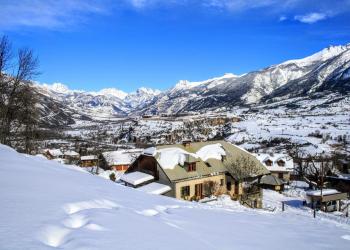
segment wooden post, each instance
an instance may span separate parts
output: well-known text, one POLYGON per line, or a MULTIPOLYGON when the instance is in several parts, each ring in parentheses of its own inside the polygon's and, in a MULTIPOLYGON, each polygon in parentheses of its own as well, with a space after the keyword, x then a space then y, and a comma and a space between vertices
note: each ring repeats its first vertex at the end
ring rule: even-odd
POLYGON ((313 217, 316 218, 316 208, 314 208, 313 217))
POLYGON ((283 201, 282 202, 282 212, 284 212, 285 208, 285 206, 283 205, 285 205, 283 201))

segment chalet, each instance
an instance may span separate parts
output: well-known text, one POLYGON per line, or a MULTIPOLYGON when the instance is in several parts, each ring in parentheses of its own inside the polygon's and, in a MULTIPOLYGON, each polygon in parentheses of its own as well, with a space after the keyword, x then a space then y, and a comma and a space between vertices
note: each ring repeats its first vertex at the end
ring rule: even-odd
POLYGON ((320 209, 325 212, 327 212, 340 211, 341 207, 341 200, 343 200, 347 199, 347 195, 346 193, 342 193, 334 189, 323 189, 322 191, 320 190, 314 190, 306 192, 307 203, 311 208, 316 209, 320 209))
POLYGON ((95 155, 88 155, 86 156, 81 156, 80 159, 80 166, 83 167, 91 167, 98 166, 98 162, 99 160, 97 156, 95 155))
POLYGON ((43 153, 47 158, 48 159, 50 160, 60 158, 64 158, 64 155, 60 149, 45 149, 43 153))
MULTIPOLYGON (((238 147, 224 141, 196 142, 184 141, 184 144, 164 145, 146 149, 131 165, 122 178, 122 180, 132 173, 143 173, 153 177, 153 182, 170 187, 165 195, 186 200, 199 200, 212 195, 228 194, 232 197, 251 207, 261 207, 261 203, 262 193, 260 188, 253 183, 258 183, 259 178, 269 172, 255 157, 248 152, 238 147), (226 167, 228 163, 239 159, 243 157, 250 159, 250 163, 256 165, 255 172, 251 175, 238 178, 235 172, 226 167)), ((240 165, 239 168, 243 168, 247 166, 240 165)))
POLYGON ((79 153, 76 152, 71 150, 66 150, 68 151, 64 151, 63 156, 64 154, 63 158, 65 159, 67 163, 72 164, 77 164, 79 161, 80 157, 79 153))
POLYGON ((124 172, 128 169, 131 164, 143 151, 143 149, 129 149, 125 150, 122 150, 106 152, 102 153, 102 165, 101 163, 102 168, 103 168, 107 170, 112 170, 117 171, 124 172))
POLYGON ((262 154, 258 153, 260 154, 255 154, 256 158, 271 172, 271 174, 280 179, 286 182, 290 182, 290 174, 293 170, 293 159, 287 155, 283 154, 262 154))
POLYGON ((260 182, 260 186, 263 188, 270 189, 275 191, 279 191, 279 192, 284 190, 284 184, 286 183, 274 175, 270 174, 272 175, 266 175, 261 178, 260 182))

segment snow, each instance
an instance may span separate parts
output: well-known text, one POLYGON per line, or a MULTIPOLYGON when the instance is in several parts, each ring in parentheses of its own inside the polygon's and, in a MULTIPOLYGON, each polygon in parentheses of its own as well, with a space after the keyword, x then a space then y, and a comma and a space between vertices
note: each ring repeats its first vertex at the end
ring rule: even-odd
POLYGON ((140 150, 122 150, 106 152, 102 153, 106 161, 109 166, 116 165, 129 165, 141 154, 143 150, 142 149, 140 150))
POLYGON ((79 153, 78 153, 74 151, 68 150, 69 151, 65 151, 64 154, 64 155, 69 156, 79 156, 79 153))
POLYGON ((302 59, 290 60, 283 63, 282 64, 282 65, 295 63, 296 64, 302 67, 304 67, 318 61, 325 61, 333 57, 337 56, 350 48, 350 44, 346 44, 348 45, 340 46, 331 46, 320 51, 310 56, 306 57, 302 59))
POLYGON ((92 94, 97 95, 110 95, 118 98, 122 100, 125 99, 125 98, 128 94, 121 90, 120 90, 113 88, 106 88, 104 89, 103 89, 97 92, 92 92, 92 94))
POLYGON ((47 152, 54 157, 58 157, 63 156, 63 154, 61 150, 59 149, 49 149, 45 151, 47 152))
POLYGON ((228 199, 227 202, 232 202, 230 207, 181 201, 157 195, 152 195, 102 179, 83 171, 78 167, 63 165, 41 158, 19 154, 5 146, 0 145, 0 197, 1 201, 0 214, 0 249, 21 250, 25 249, 32 250, 61 249, 72 250, 87 249, 92 250, 125 249, 263 249, 307 250, 312 249, 348 249, 350 236, 349 224, 319 217, 312 218, 312 213, 302 212, 298 208, 292 209, 287 208, 285 212, 270 212, 245 208, 228 199))
POLYGON ((199 157, 204 161, 206 161, 209 159, 214 159, 221 160, 222 158, 222 156, 226 156, 226 152, 225 151, 220 143, 215 143, 217 144, 212 144, 204 146, 197 151, 196 154, 199 157))
POLYGON ((162 184, 154 182, 151 183, 143 186, 139 187, 138 190, 152 194, 157 194, 159 195, 164 194, 171 190, 171 188, 169 186, 162 184))
MULTIPOLYGON (((322 195, 326 195, 339 194, 340 192, 334 189, 323 189, 322 191, 322 195)), ((314 190, 310 191, 307 191, 306 194, 310 196, 321 196, 321 190, 314 190)))
POLYGON ((96 160, 99 158, 95 155, 89 155, 85 156, 81 156, 81 160, 83 161, 88 160, 96 160))
POLYGON ((258 154, 254 154, 259 161, 270 171, 292 171, 294 167, 293 160, 292 158, 287 155, 278 153, 270 154, 264 154, 260 153, 258 154), (279 166, 278 163, 279 160, 283 160, 285 164, 284 166, 279 166), (272 166, 268 166, 265 162, 268 160, 271 160, 272 164, 272 166))
POLYGON ((151 175, 144 173, 136 171, 137 172, 128 173, 121 176, 121 180, 125 182, 133 185, 136 186, 143 183, 154 179, 155 178, 151 175))
POLYGON ((99 169, 99 171, 98 176, 103 178, 106 179, 110 180, 110 176, 113 172, 114 173, 116 180, 116 181, 120 180, 121 177, 124 173, 120 171, 110 170, 105 170, 105 171, 101 169, 99 169))
POLYGON ((217 144, 212 144, 204 146, 195 153, 190 153, 180 148, 174 147, 167 148, 163 149, 151 149, 147 151, 150 155, 155 155, 155 152, 159 153, 158 162, 163 169, 174 169, 177 164, 183 166, 188 156, 191 156, 198 159, 203 159, 201 160, 206 161, 209 159, 216 159, 221 160, 223 155, 224 156, 227 154, 220 143, 215 143, 217 144))
POLYGON ((158 162, 160 166, 164 169, 174 169, 176 165, 179 165, 183 166, 186 159, 186 155, 191 155, 196 158, 198 157, 194 154, 190 153, 180 148, 174 147, 170 147, 172 148, 158 149, 157 151, 159 154, 158 162))

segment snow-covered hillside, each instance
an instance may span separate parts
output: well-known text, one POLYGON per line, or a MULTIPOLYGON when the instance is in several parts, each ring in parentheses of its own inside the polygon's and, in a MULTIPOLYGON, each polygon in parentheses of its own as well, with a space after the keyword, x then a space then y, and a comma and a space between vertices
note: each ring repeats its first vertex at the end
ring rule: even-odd
POLYGON ((215 206, 179 201, 161 196, 147 194, 112 182, 87 173, 76 167, 63 165, 38 157, 19 154, 10 148, 0 145, 0 197, 1 201, 0 214, 0 249, 76 249, 227 249, 348 249, 350 237, 350 225, 319 219, 313 219, 311 215, 298 213, 293 210, 273 213, 259 210, 240 209, 240 207, 222 208, 215 206))
POLYGON ((239 76, 228 74, 224 76, 201 82, 197 82, 191 83, 187 81, 181 81, 173 88, 156 97, 157 100, 147 110, 154 113, 167 113, 191 111, 202 111, 208 109, 213 109, 223 107, 231 107, 239 105, 254 105, 262 101, 270 101, 277 97, 282 98, 286 98, 298 96, 306 96, 315 92, 334 91, 340 91, 342 94, 350 91, 350 85, 348 76, 350 71, 350 44, 342 46, 331 46, 306 58, 296 60, 292 60, 239 76))

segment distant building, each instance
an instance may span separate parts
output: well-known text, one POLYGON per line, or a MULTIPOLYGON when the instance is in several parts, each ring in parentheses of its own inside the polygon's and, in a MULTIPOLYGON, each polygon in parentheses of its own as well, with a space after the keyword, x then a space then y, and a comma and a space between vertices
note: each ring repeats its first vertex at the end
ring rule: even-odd
POLYGON ((315 190, 306 192, 307 203, 311 208, 320 209, 325 212, 327 212, 340 211, 341 207, 341 200, 345 200, 347 199, 347 195, 346 193, 342 193, 334 189, 323 189, 322 191, 320 190, 315 190))
POLYGON ((102 153, 102 160, 101 167, 107 170, 111 170, 124 172, 128 169, 132 162, 134 162, 137 157, 143 152, 143 149, 129 149, 127 150, 122 150, 106 152, 102 153))
POLYGON ((43 153, 43 155, 44 155, 50 160, 60 158, 64 158, 64 156, 63 152, 59 149, 45 149, 43 153))
POLYGON ((70 164, 78 164, 80 158, 80 154, 76 152, 71 150, 64 151, 64 156, 63 156, 67 163, 70 164))
POLYGON ((258 154, 254 154, 259 161, 271 172, 271 174, 280 179, 286 182, 290 182, 290 174, 293 170, 294 164, 293 165, 293 160, 290 156, 283 154, 264 154, 260 153, 258 154))
POLYGON ((81 156, 80 159, 80 166, 83 167, 93 167, 98 166, 98 157, 95 155, 88 155, 86 156, 81 156))
POLYGON ((180 199, 189 200, 199 200, 212 195, 229 194, 232 198, 240 200, 244 204, 253 207, 261 207, 262 192, 260 188, 253 183, 258 182, 261 177, 269 172, 252 154, 238 147, 224 141, 196 142, 185 141, 183 144, 165 145, 147 149, 134 161, 126 172, 126 176, 134 172, 146 174, 152 177, 154 182, 170 187, 166 195, 180 199), (225 161, 232 161, 240 157, 246 157, 256 164, 256 172, 251 176, 245 176, 243 180, 238 180, 237 176, 225 167, 225 161))
POLYGON ((286 183, 274 175, 266 175, 262 177, 260 181, 260 186, 263 188, 270 189, 275 191, 279 191, 280 192, 284 190, 284 184, 286 183))

